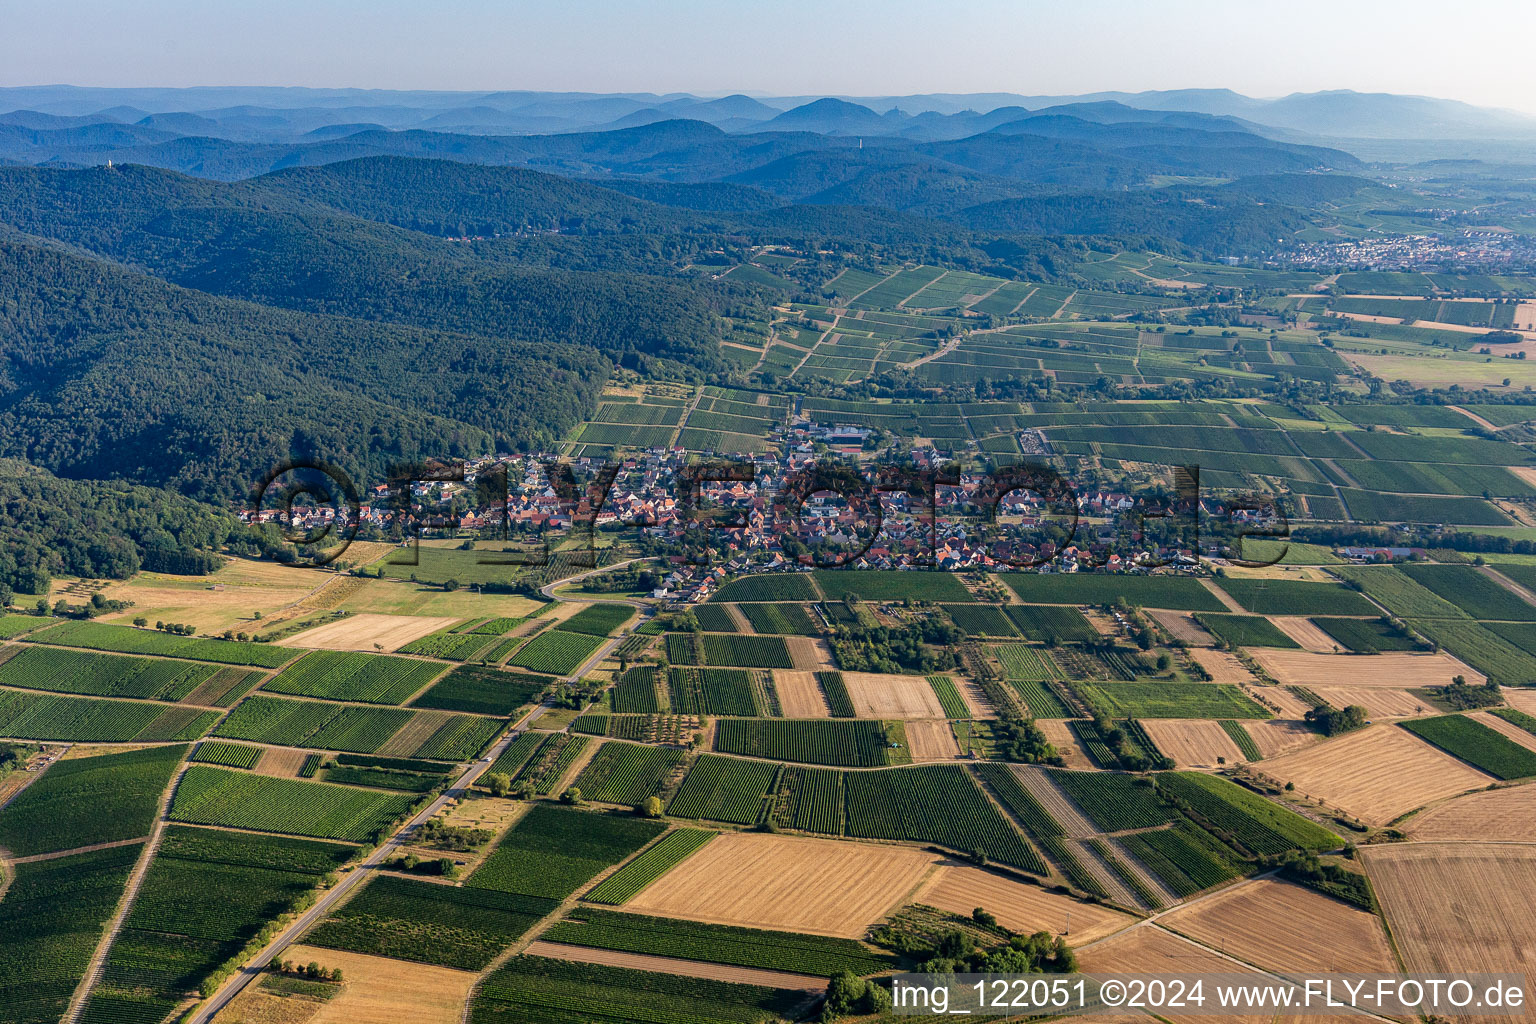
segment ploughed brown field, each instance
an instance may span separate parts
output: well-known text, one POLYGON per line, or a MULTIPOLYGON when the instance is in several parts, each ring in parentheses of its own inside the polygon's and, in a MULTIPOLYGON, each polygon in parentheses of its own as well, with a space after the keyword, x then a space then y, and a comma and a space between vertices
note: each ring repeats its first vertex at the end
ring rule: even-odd
POLYGON ((1236 886, 1159 918, 1164 926, 1260 968, 1279 972, 1310 971, 1370 973, 1390 973, 1398 970, 1383 928, 1377 916, 1294 883, 1268 878, 1236 886))
POLYGON ((994 914, 1002 925, 1016 932, 1031 933, 1042 931, 1067 937, 1069 944, 1074 945, 1095 941, 1133 924, 1136 918, 1100 905, 1084 903, 1034 885, 1014 881, 979 868, 956 864, 947 864, 939 869, 934 877, 917 895, 914 901, 968 917, 976 907, 981 907, 994 914))
POLYGON ((1393 724, 1377 724, 1262 762, 1257 770, 1281 782, 1293 782, 1298 793, 1344 810, 1368 824, 1383 825, 1407 812, 1442 798, 1490 784, 1494 780, 1393 724))
POLYGON ((753 833, 724 834, 707 844, 626 903, 625 910, 707 922, 859 938, 868 926, 905 900, 938 861, 937 856, 914 848, 753 833))

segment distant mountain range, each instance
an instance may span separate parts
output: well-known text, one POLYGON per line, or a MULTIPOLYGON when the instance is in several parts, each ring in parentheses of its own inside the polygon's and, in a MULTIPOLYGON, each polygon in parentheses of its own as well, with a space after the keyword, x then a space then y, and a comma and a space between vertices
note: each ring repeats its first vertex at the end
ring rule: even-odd
POLYGON ((51 130, 107 121, 225 139, 292 141, 318 129, 347 124, 468 134, 540 134, 633 127, 673 119, 701 120, 730 132, 785 130, 929 139, 961 138, 1052 108, 1067 108, 1088 120, 1087 108, 1110 103, 1121 121, 1125 110, 1229 118, 1251 130, 1301 134, 1312 140, 1382 139, 1502 139, 1536 136, 1536 117, 1444 99, 1342 90, 1256 99, 1223 88, 1028 96, 1008 93, 881 96, 700 97, 686 94, 506 92, 485 93, 252 87, 216 87, 181 89, 39 86, 0 89, 0 111, 12 111, 5 124, 51 130))

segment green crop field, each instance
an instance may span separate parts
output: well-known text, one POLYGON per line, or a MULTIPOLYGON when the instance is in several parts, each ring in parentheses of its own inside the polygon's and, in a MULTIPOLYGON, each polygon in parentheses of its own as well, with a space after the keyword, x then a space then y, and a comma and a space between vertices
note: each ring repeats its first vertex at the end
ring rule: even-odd
POLYGON ((1500 779, 1509 780, 1536 776, 1536 753, 1478 722, 1459 714, 1400 722, 1403 727, 1451 754, 1500 779))
POLYGON ((573 672, 604 644, 604 637, 552 629, 539 634, 525 644, 509 659, 508 664, 555 676, 564 676, 573 672))
POLYGON ((558 906, 558 901, 479 888, 449 886, 389 876, 378 876, 303 939, 310 945, 474 971, 483 969, 504 949, 558 906))
POLYGON ((1180 821, 1171 829, 1142 832, 1121 837, 1120 842, 1178 895, 1185 898, 1236 877, 1241 872, 1218 842, 1188 821, 1180 821))
POLYGON ((1416 631, 1500 684, 1523 684, 1536 677, 1536 656, 1480 623, 1465 619, 1408 619, 1406 623, 1416 631))
POLYGON ((559 624, 558 628, 564 631, 606 637, 632 619, 636 613, 635 609, 627 604, 609 602, 589 605, 559 624))
POLYGON ((944 611, 956 625, 967 633, 976 635, 1012 637, 1018 635, 1018 631, 1009 618, 997 606, 976 604, 951 604, 943 606, 944 611))
POLYGON ((544 933, 542 937, 548 941, 593 948, 670 957, 678 959, 791 972, 827 977, 845 969, 861 976, 891 969, 895 962, 894 957, 877 955, 855 940, 752 929, 663 918, 582 907, 544 933))
POLYGON ((1324 850, 1337 848, 1342 842, 1341 838, 1309 820, 1225 779, 1196 772, 1170 772, 1154 775, 1158 790, 1169 796, 1180 806, 1189 808, 1222 835, 1234 837, 1257 856, 1277 855, 1293 849, 1324 850))
POLYGON ((1299 648, 1299 644, 1284 633, 1262 616, 1251 616, 1204 613, 1196 616, 1201 625, 1219 639, 1233 646, 1251 646, 1285 648, 1299 648))
POLYGON ((833 670, 815 672, 815 677, 828 705, 831 716, 835 718, 856 718, 856 710, 853 705, 851 697, 841 672, 833 670))
POLYGON ((619 679, 611 692, 611 702, 614 713, 625 713, 648 714, 660 712, 661 706, 657 690, 657 667, 648 665, 631 667, 619 679))
POLYGON ((1003 610, 1019 631, 1028 639, 1040 641, 1083 642, 1095 642, 1101 639, 1100 635, 1077 608, 1066 606, 1034 605, 1006 605, 1003 610))
POLYGON ((573 783, 585 800, 634 806, 661 790, 671 776, 685 761, 685 754, 676 750, 617 741, 604 742, 573 783))
POLYGON ((1270 715, 1264 708, 1251 700, 1237 687, 1229 684, 1157 682, 1140 682, 1076 683, 1075 687, 1084 699, 1100 707, 1110 718, 1180 718, 1237 719, 1266 718, 1270 715))
POLYGON ((975 602, 975 598, 956 577, 948 573, 932 571, 893 571, 835 569, 817 571, 813 574, 820 589, 832 601, 851 593, 860 600, 876 602, 902 601, 907 599, 949 603, 975 602))
POLYGON ((876 721, 840 719, 824 720, 781 720, 724 719, 718 722, 715 749, 721 752, 809 764, 843 767, 862 767, 889 764, 892 759, 883 724, 876 721))
POLYGON ((1474 619, 1536 621, 1536 608, 1474 566, 1457 564, 1409 564, 1399 566, 1400 571, 1427 589, 1460 608, 1474 619))
POLYGON ((1156 827, 1174 820, 1176 814, 1162 803, 1151 780, 1119 773, 1098 773, 1050 769, 1050 776, 1102 831, 1109 832, 1156 827))
POLYGON ((1342 566, 1331 570, 1345 579, 1359 584, 1366 595, 1379 603, 1393 614, 1403 618, 1466 618, 1465 612, 1408 577, 1395 566, 1342 566))
POLYGON ((669 701, 673 712, 677 714, 755 716, 762 713, 755 696, 750 672, 744 669, 726 668, 674 668, 668 672, 669 701))
POLYGON ((1003 666, 1005 675, 1010 679, 1025 680, 1040 682, 1066 678, 1068 674, 1057 663, 1048 649, 1020 644, 999 644, 990 648, 1003 666))
POLYGON ((752 1024, 794 1017, 807 998, 803 992, 737 984, 523 955, 514 957, 488 976, 476 990, 469 1007, 468 1024, 545 1024, 549 1022, 654 1022, 658 1024, 752 1024))
POLYGON ((965 769, 956 766, 926 766, 874 772, 845 772, 844 781, 846 796, 846 834, 854 837, 932 842, 967 853, 976 853, 1027 872, 1042 875, 1049 873, 1036 851, 988 799, 965 769))
POLYGON ((49 616, 27 615, 10 613, 0 615, 0 640, 11 640, 28 632, 57 624, 59 620, 49 616))
POLYGON ((173 827, 168 830, 121 931, 109 952, 100 985, 92 994, 83 1019, 103 1022, 153 1020, 173 1006, 243 948, 269 920, 300 904, 326 877, 354 856, 355 848, 280 837, 173 827))
POLYGON ((159 799, 188 749, 182 745, 149 748, 59 761, 0 811, 0 845, 15 856, 30 856, 150 835, 159 799))
POLYGON ((566 898, 606 868, 630 856, 666 830, 665 825, 628 815, 620 816, 574 810, 548 804, 538 804, 508 831, 493 852, 467 880, 467 886, 559 900, 566 898))
POLYGON ((1392 627, 1380 620, 1370 619, 1334 618, 1318 617, 1311 621, 1347 650, 1359 653, 1378 653, 1388 651, 1407 651, 1417 649, 1418 645, 1412 638, 1398 634, 1392 627))
POLYGON ((10 884, 0 911, 0 1003, 8 1024, 56 1024, 64 1015, 72 995, 87 970, 106 924, 115 912, 129 876, 142 851, 139 845, 130 845, 13 866, 10 870, 10 884))
POLYGON ((257 695, 242 701, 219 725, 217 736, 263 743, 363 753, 373 753, 417 714, 413 711, 390 708, 373 708, 316 701, 267 697, 257 695))
POLYGON ((776 636, 737 636, 710 634, 703 634, 700 639, 704 656, 704 664, 722 666, 774 668, 793 668, 794 664, 784 640, 776 636))
POLYGON ((732 633, 740 632, 735 619, 724 604, 707 603, 692 607, 691 611, 701 630, 709 632, 732 633))
POLYGON ((444 671, 444 666, 434 662, 353 652, 318 650, 308 654, 265 683, 263 689, 268 692, 328 699, 394 705, 401 704, 444 671))
POLYGON ((180 701, 220 671, 215 666, 177 661, 28 646, 0 665, 0 684, 38 690, 94 696, 107 696, 180 701))
POLYGON ((842 835, 844 830, 844 773, 834 769, 812 768, 787 765, 782 768, 774 798, 773 819, 779 826, 832 835, 842 835))
POLYGON ((1222 728, 1239 748, 1244 758, 1249 761, 1258 761, 1263 759, 1263 754, 1251 735, 1241 722, 1230 720, 1220 720, 1222 728))
POLYGON ((1019 695, 1027 707, 1031 716, 1039 718, 1072 718, 1070 711, 1056 694, 1040 681, 1014 678, 1009 676, 1008 683, 1019 695))
POLYGON ((1284 580, 1255 579, 1228 577, 1217 581, 1218 585, 1248 611, 1263 615, 1290 615, 1299 616, 1322 615, 1376 615, 1378 611, 1357 593, 1341 585, 1284 580))
POLYGON ((470 715, 454 715, 444 721, 440 727, 409 754, 413 757, 452 761, 467 761, 477 756, 504 727, 505 721, 470 715))
POLYGON ((929 675, 927 679, 948 719, 967 719, 971 717, 971 712, 952 679, 945 675, 929 675))
POLYGON ((1025 603, 1068 605, 1098 605, 1124 602, 1132 606, 1188 611, 1226 611, 1225 605, 1196 579, 1176 576, 1136 576, 1120 574, 1069 574, 1003 573, 1001 578, 1025 603))
POLYGON ((819 600, 820 596, 813 587, 810 574, 789 574, 780 573, 748 575, 728 583, 709 599, 713 602, 804 602, 819 600))
POLYGON ((144 702, 29 693, 0 689, 0 736, 22 739, 82 742, 108 742, 190 740, 201 737, 219 716, 216 712, 144 702))
POLYGON ((461 666, 453 669, 413 703, 411 707, 503 716, 510 715, 518 709, 536 702, 554 681, 552 677, 531 675, 478 666, 461 666))
POLYGON ((485 784, 485 777, 493 774, 502 774, 515 779, 533 757, 539 748, 558 734, 524 731, 513 740, 481 777, 481 785, 485 784))
POLYGON ((584 898, 588 901, 613 905, 621 905, 631 899, 651 883, 698 850, 718 834, 702 829, 678 828, 669 832, 661 839, 589 891, 584 898))
POLYGON ((175 820, 195 824, 214 825, 293 835, 366 842, 406 813, 412 802, 406 797, 310 782, 276 778, 199 765, 189 766, 175 794, 169 815, 175 820))
POLYGON ((195 762, 247 769, 253 768, 264 752, 263 747, 212 740, 205 740, 199 744, 189 759, 195 762))
POLYGON ((60 646, 85 648, 112 652, 173 657, 235 665, 276 668, 301 652, 296 650, 259 643, 190 637, 138 628, 86 621, 68 621, 31 635, 26 639, 60 646))
MULTIPOLYGON (((748 603, 739 606, 756 633, 813 636, 820 634, 819 627, 806 610, 805 605, 789 603, 748 603)), ((702 607, 712 609, 716 606, 706 605, 702 607)))
POLYGON ((745 825, 758 824, 764 817, 768 806, 767 799, 774 786, 779 769, 771 763, 704 754, 697 759, 666 811, 673 817, 703 819, 745 825))

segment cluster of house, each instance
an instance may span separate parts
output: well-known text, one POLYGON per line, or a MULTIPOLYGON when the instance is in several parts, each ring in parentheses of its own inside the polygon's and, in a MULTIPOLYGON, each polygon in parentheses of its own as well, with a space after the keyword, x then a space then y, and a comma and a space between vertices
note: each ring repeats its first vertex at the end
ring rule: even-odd
POLYGON ((1524 267, 1536 256, 1536 243, 1518 234, 1468 230, 1452 235, 1403 235, 1295 244, 1282 254, 1285 263, 1300 267, 1327 270, 1343 266, 1388 270, 1435 271, 1447 266, 1477 265, 1494 272, 1501 268, 1524 267))

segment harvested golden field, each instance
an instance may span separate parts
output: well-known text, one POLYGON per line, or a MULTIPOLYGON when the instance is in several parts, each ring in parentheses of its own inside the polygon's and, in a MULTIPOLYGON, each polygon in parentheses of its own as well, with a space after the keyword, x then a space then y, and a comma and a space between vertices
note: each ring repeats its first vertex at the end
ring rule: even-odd
POLYGON ((932 687, 923 676, 912 676, 856 672, 843 672, 843 679, 858 717, 884 719, 907 718, 946 718, 945 713, 932 687))
POLYGON ((196 627, 199 632, 218 633, 228 629, 249 632, 264 626, 251 617, 259 610, 267 620, 283 607, 301 601, 318 587, 335 578, 333 574, 236 557, 208 576, 184 576, 143 572, 126 581, 114 582, 101 591, 106 599, 133 601, 133 606, 121 613, 104 616, 103 621, 128 622, 137 617, 187 623, 196 627))
POLYGON ((1317 741, 1322 737, 1304 722, 1291 720, 1273 719, 1260 721, 1251 721, 1242 723, 1263 757, 1270 758, 1317 741))
POLYGON ((1414 840, 1486 840, 1493 837, 1506 842, 1536 842, 1536 786, 1528 784, 1460 796, 1431 808, 1409 819, 1402 828, 1414 840))
POLYGON ((1246 693, 1276 713, 1280 718, 1300 720, 1304 718, 1306 713, 1311 709, 1311 705, 1282 686, 1274 685, 1253 685, 1245 687, 1246 693))
MULTIPOLYGON (((1504 844, 1411 843, 1361 847, 1361 854, 1395 942, 1408 971, 1418 973, 1525 971, 1536 953, 1536 917, 1527 909, 1531 892, 1536 891, 1536 848, 1504 844)), ((1461 1020, 1509 1020, 1491 1016, 1457 1018, 1461 1020)))
POLYGON ((526 954, 576 962, 617 967, 741 984, 757 985, 780 989, 824 991, 827 985, 826 979, 794 973, 707 963, 676 958, 615 951, 536 940, 526 948, 526 954))
POLYGON ((268 747, 263 752, 253 769, 258 774, 291 778, 296 776, 310 754, 316 752, 292 748, 268 747))
POLYGON ((1036 723, 1051 744, 1064 759, 1066 767, 1078 769, 1091 769, 1096 767, 1065 719, 1039 719, 1036 723))
MULTIPOLYGON (((1249 973, 1241 965, 1189 940, 1154 925, 1141 925, 1077 952, 1080 970, 1086 973, 1114 974, 1179 975, 1217 973, 1249 973)), ((1158 1018, 1180 1024, 1187 1021, 1191 1024, 1219 1020, 1227 1024, 1273 1024, 1277 1020, 1301 1020, 1300 1016, 1278 1017, 1273 1013, 1207 1015, 1179 1015, 1166 1012, 1158 1013, 1158 1018)))
POLYGON ((1532 750, 1536 750, 1536 734, 1533 734, 1518 726, 1486 711, 1477 711, 1466 716, 1477 721, 1491 729, 1502 734, 1516 744, 1532 750))
POLYGON ((791 670, 773 669, 772 676, 784 718, 824 718, 830 716, 830 711, 812 672, 791 670))
POLYGON ((868 926, 902 903, 939 859, 916 848, 752 833, 726 833, 715 839, 658 879, 625 905, 626 910, 707 922, 859 938, 868 926))
POLYGON ((360 613, 297 634, 284 640, 284 646, 316 649, 391 652, 427 634, 453 626, 462 619, 451 617, 423 617, 360 613))
POLYGON ((1213 682, 1239 684, 1255 682, 1255 677, 1232 652, 1197 647, 1189 649, 1189 654, 1211 677, 1213 682))
POLYGON ((995 707, 979 685, 971 678, 951 675, 951 678, 973 718, 996 718, 997 714, 995 707))
POLYGON ((1507 686, 1502 689, 1502 694, 1507 704, 1516 709, 1531 714, 1536 714, 1536 687, 1513 687, 1507 686))
POLYGON ((1171 759, 1180 767, 1214 767, 1220 763, 1230 764, 1246 760, 1239 747, 1216 720, 1144 719, 1141 724, 1160 751, 1171 759))
POLYGON ((1301 685, 1311 687, 1337 685, 1411 688, 1449 684, 1456 675, 1463 675, 1471 684, 1481 684, 1485 677, 1443 651, 1434 653, 1390 652, 1366 655, 1322 654, 1307 651, 1254 648, 1251 654, 1270 676, 1283 685, 1301 685))
POLYGON ((1334 706, 1340 708, 1355 704, 1365 707, 1372 717, 1409 717, 1436 712, 1424 700, 1402 689, 1366 686, 1320 687, 1312 688, 1319 696, 1334 706))
POLYGON ((804 671, 828 670, 834 668, 830 646, 824 641, 808 637, 789 636, 784 639, 795 668, 804 671))
POLYGON ((976 907, 982 907, 994 914, 1002 925, 1016 932, 1031 933, 1043 930, 1055 935, 1068 935, 1071 945, 1093 942, 1133 924, 1136 918, 1101 905, 1081 902, 1034 885, 1018 882, 969 865, 945 864, 912 900, 968 917, 976 907), (1071 918, 1071 932, 1065 932, 1069 913, 1071 918))
POLYGON ((1147 613, 1174 637, 1185 642, 1193 647, 1204 647, 1215 643, 1215 638, 1199 624, 1191 614, 1171 611, 1154 611, 1147 613))
POLYGON ((960 756, 959 746, 949 722, 942 719, 907 720, 904 725, 913 761, 951 760, 960 756))
POLYGON ((1288 616, 1270 618, 1271 622, 1286 635, 1301 645, 1304 650, 1321 653, 1333 653, 1339 646, 1337 641, 1305 617, 1288 616))
POLYGON ((1234 886, 1188 907, 1177 909, 1158 920, 1166 927, 1258 967, 1279 972, 1314 971, 1361 973, 1392 973, 1398 969, 1379 918, 1372 914, 1294 883, 1268 878, 1234 886))
POLYGON ((1343 810, 1369 824, 1381 826, 1409 811, 1445 797, 1490 784, 1493 779, 1423 741, 1396 725, 1378 724, 1261 763, 1257 770, 1281 782, 1293 782, 1298 793, 1343 810))
POLYGON ((466 1000, 478 974, 384 958, 296 945, 288 950, 284 957, 302 963, 316 962, 328 968, 342 968, 346 986, 341 994, 322 1004, 318 1013, 310 1019, 310 1024, 460 1024, 466 1000))

